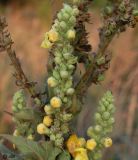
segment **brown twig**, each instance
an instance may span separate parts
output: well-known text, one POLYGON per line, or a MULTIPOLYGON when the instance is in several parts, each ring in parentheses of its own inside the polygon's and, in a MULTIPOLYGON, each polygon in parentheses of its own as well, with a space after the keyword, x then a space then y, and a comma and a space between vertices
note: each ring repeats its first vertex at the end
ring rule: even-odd
POLYGON ((7 25, 8 27, 5 17, 0 17, 0 51, 6 51, 11 61, 11 63, 15 70, 15 73, 13 74, 16 79, 16 85, 24 89, 28 90, 28 91, 30 94, 32 98, 39 98, 39 94, 37 92, 36 94, 35 88, 35 84, 37 83, 31 82, 29 81, 26 76, 22 68, 19 60, 16 55, 15 50, 12 48, 13 42, 11 38, 11 36, 8 30, 7 29, 7 25))

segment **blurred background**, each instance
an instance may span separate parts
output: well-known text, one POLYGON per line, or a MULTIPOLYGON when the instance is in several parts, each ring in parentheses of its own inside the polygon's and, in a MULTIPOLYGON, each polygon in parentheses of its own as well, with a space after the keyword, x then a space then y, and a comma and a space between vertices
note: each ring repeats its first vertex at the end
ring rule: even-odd
MULTIPOLYGON (((93 123, 93 116, 100 98, 107 89, 111 89, 115 97, 115 104, 117 109, 115 114, 116 122, 112 136, 114 140, 114 144, 113 147, 105 152, 103 160, 137 160, 138 158, 138 84, 138 26, 134 29, 127 29, 127 31, 116 37, 110 45, 110 50, 112 51, 113 57, 110 69, 106 73, 106 79, 102 85, 93 86, 89 89, 89 93, 87 96, 87 105, 79 117, 79 121, 77 124, 77 130, 80 135, 85 135, 89 125, 93 123)), ((46 67, 48 54, 46 50, 40 48, 44 33, 49 30, 52 22, 52 18, 56 12, 61 8, 62 0, 43 0, 39 1, 35 0, 0 0, 0 15, 6 15, 12 37, 15 43, 15 48, 24 70, 30 80, 38 82, 37 88, 42 89, 42 85, 45 85, 47 71, 46 67)), ((11 117, 2 111, 6 110, 11 113, 12 99, 14 93, 17 89, 14 79, 12 75, 14 69, 10 66, 10 62, 6 54, 0 52, 0 133, 13 133, 14 125, 11 117)), ((95 51, 96 51, 98 42, 98 29, 101 25, 102 21, 101 22, 100 12, 106 1, 104 0, 95 0, 91 6, 92 18, 92 25, 88 26, 87 27, 90 33, 89 39, 95 51)))

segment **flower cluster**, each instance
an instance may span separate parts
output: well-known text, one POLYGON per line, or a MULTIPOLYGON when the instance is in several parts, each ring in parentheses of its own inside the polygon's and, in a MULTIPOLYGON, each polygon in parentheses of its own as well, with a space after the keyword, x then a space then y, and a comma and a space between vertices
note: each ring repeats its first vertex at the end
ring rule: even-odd
POLYGON ((80 137, 81 138, 77 137, 78 136, 74 134, 72 135, 71 135, 67 141, 66 145, 69 152, 75 160, 88 160, 88 153, 89 151, 93 151, 97 145, 96 141, 94 139, 90 139, 86 141, 84 138, 80 137))
POLYGON ((13 121, 14 120, 16 124, 16 128, 13 134, 15 136, 20 136, 27 137, 27 139, 33 140, 34 136, 33 137, 34 132, 34 128, 31 125, 31 123, 23 120, 22 119, 23 112, 22 111, 27 107, 24 94, 23 90, 20 90, 16 92, 13 98, 13 106, 12 108, 14 117, 13 121))
POLYGON ((98 111, 99 112, 95 113, 95 121, 96 123, 94 127, 89 127, 87 131, 88 136, 94 139, 96 142, 97 143, 96 150, 92 155, 94 159, 95 160, 97 160, 101 158, 101 149, 105 147, 110 147, 112 144, 112 139, 109 137, 106 136, 111 132, 112 132, 113 125, 115 121, 113 117, 114 111, 115 113, 115 108, 113 104, 114 100, 112 93, 109 91, 107 91, 99 103, 98 111))
POLYGON ((37 128, 38 133, 43 134, 44 134, 50 137, 50 140, 54 141, 57 146, 62 146, 64 139, 63 140, 63 135, 68 133, 69 130, 68 125, 69 122, 72 118, 72 114, 67 112, 66 110, 71 107, 72 101, 72 95, 73 97, 75 91, 73 87, 73 80, 72 75, 74 71, 76 63, 77 63, 77 59, 78 58, 73 55, 73 48, 71 44, 74 39, 75 39, 76 33, 74 29, 76 21, 76 17, 79 13, 79 9, 75 6, 71 6, 67 4, 64 4, 64 6, 61 10, 57 15, 57 19, 55 20, 51 30, 45 34, 45 38, 43 42, 42 43, 42 47, 45 48, 51 48, 52 46, 52 50, 54 57, 55 68, 52 71, 52 75, 48 78, 47 83, 49 87, 50 92, 51 92, 49 104, 47 104, 44 108, 46 115, 44 118, 43 123, 39 124, 37 128))
POLYGON ((50 56, 48 62, 48 77, 46 83, 46 91, 42 92, 38 92, 35 88, 35 83, 29 82, 22 69, 19 61, 12 46, 12 40, 5 26, 7 26, 4 19, 0 18, 2 49, 6 50, 16 71, 15 74, 16 80, 20 82, 19 86, 25 89, 29 92, 35 103, 33 107, 27 107, 25 99, 24 92, 21 90, 15 93, 13 100, 13 116, 16 124, 16 128, 13 134, 17 138, 7 135, 1 135, 16 145, 20 155, 9 152, 7 154, 4 150, 4 155, 14 154, 15 159, 28 159, 32 160, 37 159, 46 160, 54 159, 63 160, 100 160, 102 156, 102 150, 105 148, 111 147, 113 142, 109 135, 113 128, 114 120, 115 122, 113 115, 115 111, 113 94, 109 91, 107 91, 99 103, 98 110, 95 114, 95 125, 88 128, 87 132, 88 138, 78 137, 73 130, 73 117, 75 121, 76 114, 82 109, 81 106, 83 105, 84 95, 92 83, 97 84, 104 80, 104 72, 108 69, 111 58, 107 51, 107 48, 114 36, 118 33, 125 31, 127 26, 134 27, 138 18, 138 11, 134 10, 134 3, 129 0, 107 0, 107 4, 103 12, 103 26, 100 30, 99 35, 100 40, 97 52, 92 54, 92 47, 88 41, 88 34, 86 27, 86 23, 89 23, 91 18, 89 11, 89 6, 93 0, 69 0, 69 4, 63 4, 63 8, 58 13, 49 32, 45 33, 44 40, 41 45, 41 47, 49 49, 50 56), (75 74, 80 63, 84 66, 85 72, 81 77, 77 77, 79 81, 74 85, 74 77, 78 74, 75 74))
POLYGON ((64 4, 64 8, 58 13, 57 18, 54 22, 54 25, 53 25, 51 30, 45 34, 45 38, 41 45, 41 47, 46 48, 50 48, 56 43, 62 44, 61 41, 62 43, 65 39, 66 43, 69 39, 69 41, 74 39, 76 34, 75 29, 74 31, 74 27, 76 22, 76 16, 78 15, 79 11, 77 7, 75 6, 73 6, 73 7, 67 4, 64 4))

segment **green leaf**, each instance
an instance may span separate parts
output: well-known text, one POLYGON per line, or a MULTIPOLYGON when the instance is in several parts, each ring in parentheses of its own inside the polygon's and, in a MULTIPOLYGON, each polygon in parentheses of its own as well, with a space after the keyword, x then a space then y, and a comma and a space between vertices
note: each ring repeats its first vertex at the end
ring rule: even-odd
POLYGON ((55 160, 56 158, 62 151, 60 148, 54 147, 52 142, 45 142, 41 143, 41 145, 46 152, 47 150, 47 154, 45 156, 45 160, 55 160))
POLYGON ((27 108, 25 109, 24 109, 20 111, 19 112, 14 114, 14 117, 19 120, 31 121, 35 121, 33 120, 37 121, 35 120, 39 121, 41 117, 41 115, 40 117, 41 113, 32 109, 33 108, 27 108))
POLYGON ((10 150, 5 146, 2 144, 0 144, 0 152, 1 154, 6 156, 8 160, 23 160, 23 158, 19 155, 10 150))
POLYGON ((64 151, 58 156, 58 160, 71 160, 71 157, 69 153, 70 152, 64 151))
POLYGON ((5 135, 0 135, 1 136, 8 140, 14 144, 15 144, 18 149, 21 153, 25 155, 30 155, 31 157, 31 155, 35 158, 41 160, 55 160, 57 156, 61 153, 61 149, 58 148, 54 146, 52 142, 43 142, 39 143, 34 141, 28 140, 24 138, 19 136, 17 137, 9 135, 7 135, 3 134, 5 135))
POLYGON ((38 158, 40 159, 38 160, 44 160, 44 156, 43 158, 42 154, 44 151, 39 145, 37 142, 31 141, 19 136, 20 137, 17 137, 9 135, 0 135, 11 142, 16 145, 16 146, 22 154, 30 155, 33 154, 38 158))

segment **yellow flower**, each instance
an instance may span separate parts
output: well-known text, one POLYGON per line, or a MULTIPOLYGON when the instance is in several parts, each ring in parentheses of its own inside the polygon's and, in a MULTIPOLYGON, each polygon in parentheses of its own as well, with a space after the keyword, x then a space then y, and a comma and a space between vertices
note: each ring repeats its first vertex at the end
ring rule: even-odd
POLYGON ((26 138, 29 140, 33 140, 34 138, 32 134, 31 134, 26 138))
POLYGON ((76 35, 76 34, 75 30, 68 30, 67 34, 67 38, 70 39, 75 39, 76 35))
POLYGON ((37 132, 40 134, 46 134, 46 130, 47 130, 46 126, 42 123, 41 123, 37 125, 37 132))
POLYGON ((78 146, 78 138, 76 134, 72 134, 74 135, 71 135, 67 141, 66 145, 69 152, 74 158, 75 155, 75 151, 78 146))
POLYGON ((52 125, 53 119, 49 116, 45 116, 43 120, 43 124, 47 126, 48 127, 50 127, 52 125))
POLYGON ((51 30, 47 33, 49 41, 52 42, 56 42, 59 38, 59 37, 58 33, 54 30, 51 30))
POLYGON ((54 77, 49 77, 47 81, 47 82, 50 87, 54 87, 57 86, 57 82, 54 77))
POLYGON ((54 108, 60 108, 62 104, 62 102, 60 98, 58 97, 53 97, 50 101, 50 105, 54 108))
POLYGON ((97 144, 95 140, 93 139, 89 139, 88 141, 87 139, 86 148, 92 151, 93 150, 94 150, 97 144))
POLYGON ((78 141, 78 147, 84 147, 86 144, 86 140, 83 138, 79 138, 78 141))
POLYGON ((104 146, 107 148, 112 146, 112 142, 113 143, 111 138, 108 137, 104 139, 104 146))
POLYGON ((16 129, 13 134, 13 136, 20 136, 20 134, 18 130, 16 129))
POLYGON ((76 155, 75 156, 75 160, 90 160, 88 159, 87 150, 83 148, 77 148, 75 151, 76 155))
POLYGON ((51 106, 49 105, 45 105, 44 110, 47 115, 48 115, 52 114, 53 111, 51 106))
POLYGON ((47 48, 48 49, 52 47, 53 43, 52 43, 47 39, 46 39, 42 42, 41 47, 43 48, 47 48))

